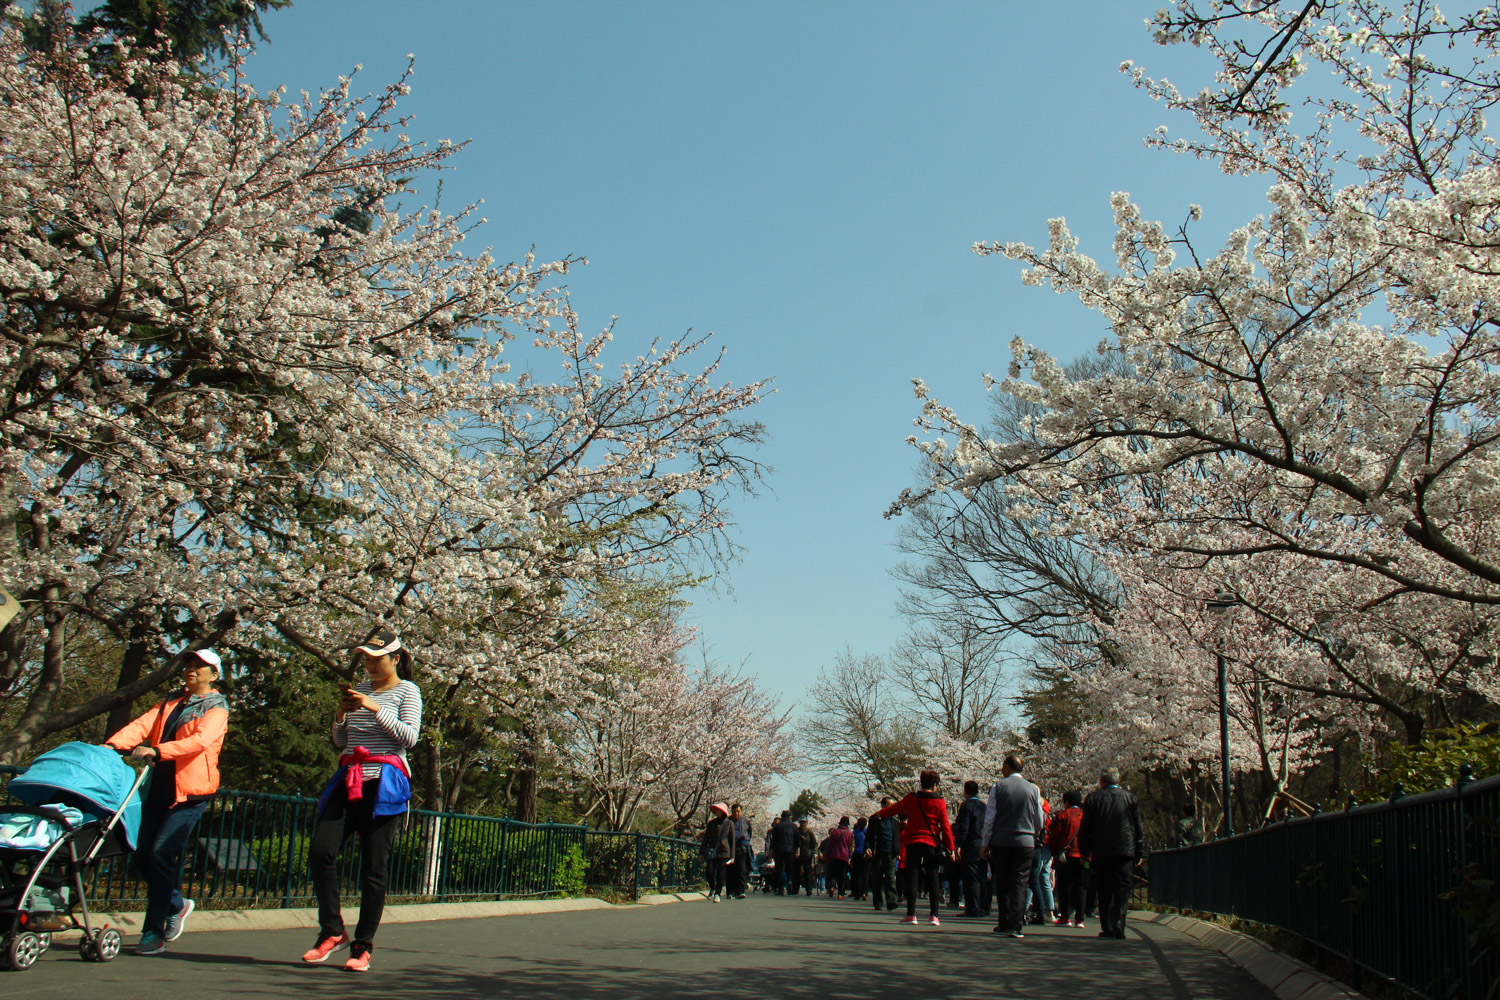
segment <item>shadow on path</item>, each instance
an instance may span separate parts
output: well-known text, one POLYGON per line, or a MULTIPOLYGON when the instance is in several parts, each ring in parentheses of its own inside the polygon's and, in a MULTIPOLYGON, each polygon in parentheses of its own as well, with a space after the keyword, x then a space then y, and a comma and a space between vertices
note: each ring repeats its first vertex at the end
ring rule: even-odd
POLYGON ((312 942, 306 931, 186 933, 164 956, 142 959, 126 953, 106 966, 48 954, 26 973, 0 973, 0 996, 42 1000, 76 1000, 80 994, 118 1000, 203 1000, 213 998, 343 998, 372 995, 391 1000, 451 1000, 514 995, 533 1000, 572 1000, 607 996, 613 1000, 764 1000, 1031 1000, 1078 994, 1101 1000, 1266 1000, 1273 994, 1217 952, 1159 924, 1132 927, 1128 941, 1100 940, 1089 930, 1038 927, 1021 941, 991 934, 989 921, 951 919, 939 927, 899 925, 899 913, 882 913, 850 901, 768 898, 718 904, 696 903, 386 926, 377 938, 371 973, 346 973, 339 954, 323 966, 307 966, 296 959, 312 942))

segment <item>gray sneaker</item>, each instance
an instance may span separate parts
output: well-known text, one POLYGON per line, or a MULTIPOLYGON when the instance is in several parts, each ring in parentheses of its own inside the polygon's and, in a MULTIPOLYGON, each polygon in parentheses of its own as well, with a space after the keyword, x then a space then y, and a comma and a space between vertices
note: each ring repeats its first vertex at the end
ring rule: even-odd
POLYGON ((184 899, 182 908, 168 918, 162 938, 167 942, 175 941, 183 932, 185 921, 194 912, 195 904, 191 899, 184 899))

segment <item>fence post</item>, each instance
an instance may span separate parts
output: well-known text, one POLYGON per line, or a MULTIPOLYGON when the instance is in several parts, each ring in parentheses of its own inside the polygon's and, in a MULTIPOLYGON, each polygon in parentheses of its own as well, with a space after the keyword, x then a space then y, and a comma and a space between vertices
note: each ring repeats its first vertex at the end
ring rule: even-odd
POLYGON ((441 888, 438 884, 441 860, 442 815, 429 817, 427 842, 425 846, 421 890, 422 895, 433 897, 441 895, 441 888))
POLYGON ((286 862, 283 873, 283 890, 282 909, 291 909, 291 884, 292 872, 295 867, 296 851, 296 843, 292 831, 293 802, 283 803, 283 814, 286 819, 283 828, 286 855, 286 862))
POLYGON ((639 830, 635 832, 634 843, 633 887, 632 900, 638 901, 640 896, 642 841, 642 835, 639 830))
POLYGON ((555 828, 549 824, 546 828, 546 861, 545 865, 546 875, 546 896, 550 897, 554 891, 555 880, 554 859, 555 828))

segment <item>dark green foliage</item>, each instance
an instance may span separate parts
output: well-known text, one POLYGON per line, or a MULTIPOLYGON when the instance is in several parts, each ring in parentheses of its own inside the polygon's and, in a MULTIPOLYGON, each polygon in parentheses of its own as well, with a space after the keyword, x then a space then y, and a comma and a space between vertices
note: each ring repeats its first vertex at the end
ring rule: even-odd
POLYGON ((794 819, 815 815, 820 812, 825 803, 824 797, 817 792, 803 788, 789 806, 794 819))
POLYGON ((263 649, 238 650, 234 658, 236 668, 230 700, 231 717, 220 766, 222 787, 249 791, 315 795, 332 774, 338 757, 330 739, 330 725, 337 697, 338 679, 324 667, 282 645, 270 644, 263 649))
POLYGON ((267 40, 260 17, 262 12, 285 8, 292 0, 105 0, 76 24, 80 31, 104 30, 114 37, 128 40, 138 47, 153 48, 168 44, 173 57, 187 63, 201 57, 228 57, 234 52, 234 38, 242 36, 251 48, 256 40, 267 40))
POLYGON ((1463 765, 1471 765, 1476 779, 1500 774, 1500 726, 1491 723, 1481 726, 1460 724, 1450 728, 1430 731, 1420 743, 1389 748, 1390 761, 1380 774, 1376 790, 1381 798, 1392 796, 1398 781, 1405 793, 1410 794, 1453 786, 1463 765))

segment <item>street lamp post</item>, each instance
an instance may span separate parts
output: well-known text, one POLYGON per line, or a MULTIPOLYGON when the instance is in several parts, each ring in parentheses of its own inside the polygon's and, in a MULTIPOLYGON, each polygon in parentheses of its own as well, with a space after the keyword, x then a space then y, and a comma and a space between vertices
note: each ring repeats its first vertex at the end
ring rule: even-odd
MULTIPOLYGON (((1228 731, 1227 681, 1226 660, 1223 653, 1221 638, 1216 653, 1222 777, 1223 826, 1226 836, 1233 833, 1231 792, 1231 766, 1228 731)), ((1206 608, 1217 615, 1225 615, 1239 603, 1235 594, 1219 591, 1214 599, 1206 602, 1206 608)))

